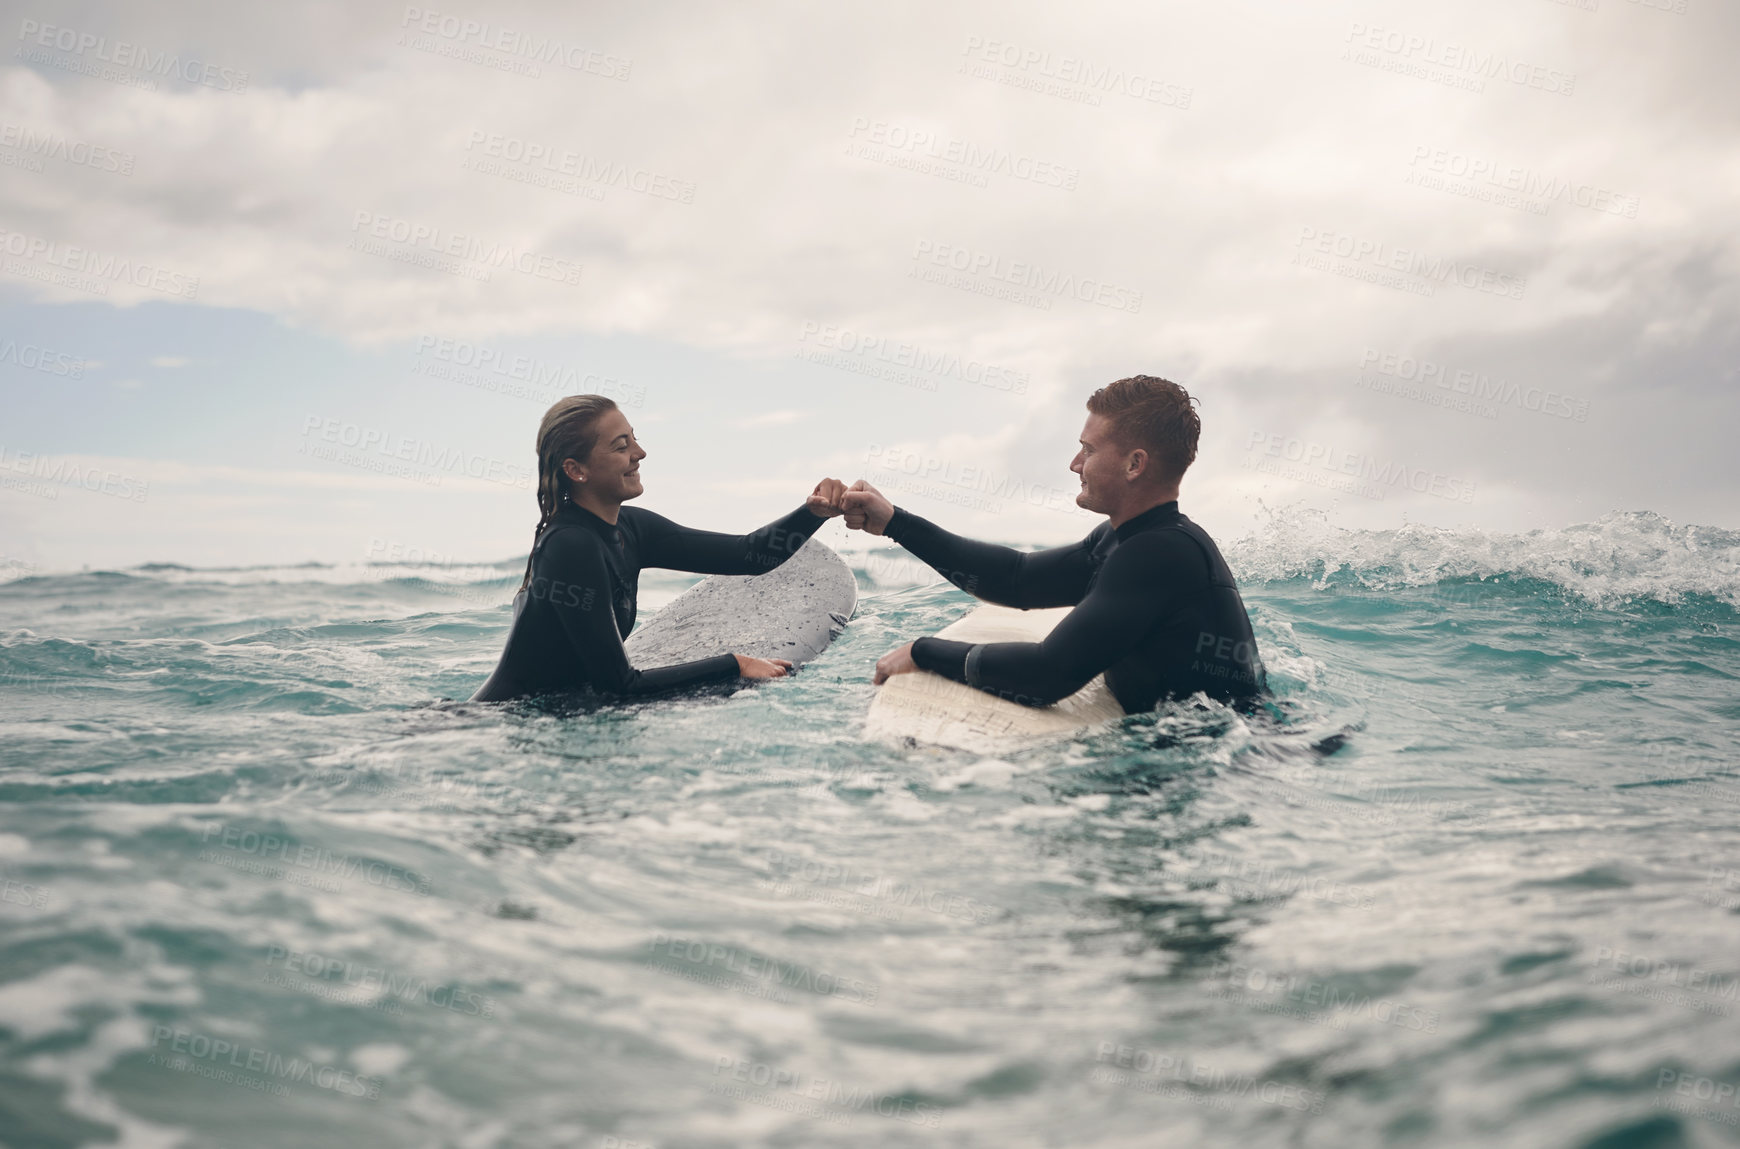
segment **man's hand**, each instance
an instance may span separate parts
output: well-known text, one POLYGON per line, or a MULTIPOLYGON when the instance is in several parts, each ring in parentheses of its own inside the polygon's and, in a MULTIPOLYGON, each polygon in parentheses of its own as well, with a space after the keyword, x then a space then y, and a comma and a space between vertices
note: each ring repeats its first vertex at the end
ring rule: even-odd
POLYGON ((873 678, 873 685, 880 685, 894 675, 915 672, 920 669, 912 659, 912 644, 910 642, 885 655, 877 662, 873 678))
POLYGON ((843 499, 847 489, 842 481, 831 478, 824 478, 817 485, 814 491, 806 500, 806 506, 811 512, 824 519, 834 517, 844 513, 845 509, 843 499))
POLYGON ((792 672, 792 662, 781 659, 763 659, 737 654, 733 654, 738 663, 740 676, 747 679, 768 679, 786 676, 792 672))
POLYGON ((859 479, 844 494, 843 505, 847 526, 852 529, 864 530, 873 535, 879 536, 883 534, 892 516, 894 509, 892 503, 867 481, 859 479))

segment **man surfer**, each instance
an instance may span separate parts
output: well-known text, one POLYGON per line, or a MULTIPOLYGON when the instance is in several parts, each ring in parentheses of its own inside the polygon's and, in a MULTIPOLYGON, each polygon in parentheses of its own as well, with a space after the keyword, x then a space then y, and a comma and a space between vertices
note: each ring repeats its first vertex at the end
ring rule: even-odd
POLYGON ((1186 390, 1169 380, 1140 375, 1116 381, 1089 396, 1087 419, 1070 469, 1081 477, 1077 505, 1108 517, 1079 543, 1029 553, 963 538, 895 505, 862 479, 843 496, 847 526, 893 539, 962 589, 984 600, 1022 609, 1073 606, 1044 641, 971 644, 927 636, 907 644, 878 660, 874 682, 922 668, 1027 706, 1046 706, 1070 695, 1101 673, 1127 714, 1150 710, 1162 699, 1201 693, 1234 703, 1266 694, 1266 684, 1249 618, 1230 570, 1210 536, 1178 510, 1180 481, 1196 455, 1201 424, 1186 390))

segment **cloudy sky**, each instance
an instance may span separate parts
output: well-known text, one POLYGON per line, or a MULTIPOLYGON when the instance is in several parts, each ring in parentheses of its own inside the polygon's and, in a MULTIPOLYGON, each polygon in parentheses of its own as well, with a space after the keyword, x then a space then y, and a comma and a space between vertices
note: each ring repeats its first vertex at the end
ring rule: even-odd
POLYGON ((24 3, 12 7, 0 82, 0 560, 46 570, 159 561, 225 565, 419 556, 493 560, 524 552, 536 514, 528 479, 537 417, 559 394, 599 390, 622 401, 649 451, 645 505, 695 525, 746 530, 794 506, 820 476, 868 477, 909 508, 985 538, 1047 543, 1086 533, 1067 465, 1091 389, 1134 372, 1173 377, 1200 399, 1205 433, 1183 506, 1223 538, 1309 506, 1352 528, 1421 523, 1512 531, 1590 521, 1612 510, 1652 510, 1681 521, 1739 526, 1740 300, 1736 298, 1740 8, 1719 0, 1042 4, 481 5, 24 3))

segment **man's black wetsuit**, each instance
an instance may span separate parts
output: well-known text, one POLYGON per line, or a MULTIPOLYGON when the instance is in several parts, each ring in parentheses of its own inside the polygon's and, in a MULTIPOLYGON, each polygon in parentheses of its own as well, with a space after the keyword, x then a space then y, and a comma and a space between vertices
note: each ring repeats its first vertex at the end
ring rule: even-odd
POLYGON ((1231 573, 1212 539, 1171 502, 1154 507, 1114 529, 1105 522, 1077 544, 1029 553, 962 538, 897 507, 884 532, 962 589, 984 600, 1021 609, 1075 606, 1043 642, 967 643, 926 636, 915 641, 911 654, 917 666, 1026 705, 1047 705, 1074 693, 1101 672, 1127 714, 1150 710, 1164 697, 1185 697, 1199 690, 1228 703, 1266 694, 1266 683, 1249 619, 1231 573))
POLYGON ((731 653, 645 671, 630 666, 623 644, 636 619, 639 570, 648 566, 711 574, 754 575, 773 570, 798 550, 825 520, 803 507, 747 536, 692 530, 645 509, 623 506, 614 526, 574 503, 566 502, 533 544, 530 583, 515 596, 515 617, 499 665, 472 700, 495 701, 536 694, 590 691, 615 696, 634 696, 738 678, 738 663, 731 653))

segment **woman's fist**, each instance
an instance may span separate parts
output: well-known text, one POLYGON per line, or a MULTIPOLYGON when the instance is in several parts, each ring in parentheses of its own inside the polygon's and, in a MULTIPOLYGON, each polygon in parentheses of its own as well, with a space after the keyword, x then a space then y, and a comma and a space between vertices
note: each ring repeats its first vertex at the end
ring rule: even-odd
POLYGON ((822 518, 831 518, 844 513, 843 498, 847 489, 842 481, 825 477, 806 500, 806 505, 811 512, 822 518))

